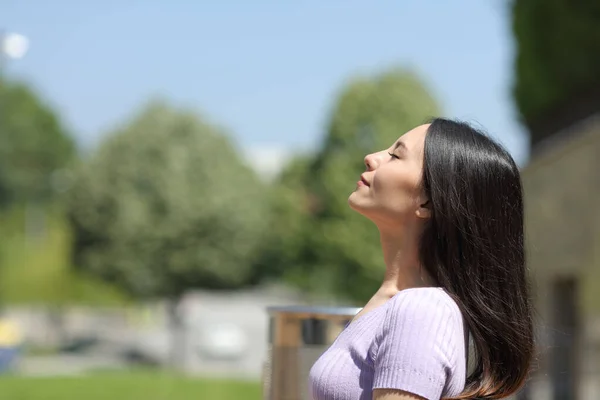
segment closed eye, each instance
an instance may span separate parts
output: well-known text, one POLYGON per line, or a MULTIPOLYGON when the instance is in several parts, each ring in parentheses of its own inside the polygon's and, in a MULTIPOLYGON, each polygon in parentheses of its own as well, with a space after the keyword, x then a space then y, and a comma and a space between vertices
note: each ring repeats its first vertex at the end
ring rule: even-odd
POLYGON ((397 159, 398 159, 400 158, 396 155, 392 153, 388 153, 390 152, 387 153, 391 156, 390 157, 397 159))

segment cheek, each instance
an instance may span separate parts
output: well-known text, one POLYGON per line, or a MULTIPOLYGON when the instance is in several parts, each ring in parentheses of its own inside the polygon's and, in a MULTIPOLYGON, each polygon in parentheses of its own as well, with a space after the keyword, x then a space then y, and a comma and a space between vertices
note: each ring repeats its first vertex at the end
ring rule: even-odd
POLYGON ((375 176, 373 183, 373 193, 377 199, 378 204, 391 211, 401 213, 405 211, 409 208, 412 209, 417 200, 419 180, 411 174, 403 173, 396 171, 382 171, 375 176))

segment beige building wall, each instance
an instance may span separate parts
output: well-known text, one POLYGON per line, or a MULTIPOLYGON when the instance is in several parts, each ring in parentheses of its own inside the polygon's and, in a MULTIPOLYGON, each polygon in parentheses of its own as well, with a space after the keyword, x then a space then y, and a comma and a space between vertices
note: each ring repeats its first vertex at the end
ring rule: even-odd
POLYGON ((525 195, 525 218, 528 265, 531 271, 534 295, 536 301, 540 357, 538 372, 532 381, 530 398, 538 400, 559 398, 578 399, 600 398, 600 351, 600 326, 598 322, 600 314, 600 115, 590 118, 563 132, 558 133, 539 146, 528 165, 523 171, 523 180, 525 195))

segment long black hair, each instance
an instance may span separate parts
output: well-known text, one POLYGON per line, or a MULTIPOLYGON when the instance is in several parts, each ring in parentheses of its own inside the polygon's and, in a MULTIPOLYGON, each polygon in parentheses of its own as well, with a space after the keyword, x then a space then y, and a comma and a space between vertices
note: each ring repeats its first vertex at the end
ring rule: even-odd
POLYGON ((510 154, 492 139, 466 123, 439 118, 432 121, 425 138, 423 178, 423 188, 430 201, 432 216, 425 227, 420 243, 420 256, 424 267, 455 300, 461 309, 476 348, 477 358, 472 372, 467 378, 465 389, 457 399, 483 398, 488 399, 503 398, 519 390, 526 381, 534 353, 534 338, 532 309, 525 263, 523 203, 522 185, 519 170, 510 154))

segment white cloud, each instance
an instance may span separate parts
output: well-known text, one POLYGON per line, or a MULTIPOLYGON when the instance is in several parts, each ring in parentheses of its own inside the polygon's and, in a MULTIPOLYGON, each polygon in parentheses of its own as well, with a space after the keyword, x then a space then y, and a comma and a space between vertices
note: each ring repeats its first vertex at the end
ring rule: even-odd
POLYGON ((260 146, 254 146, 247 149, 244 155, 245 158, 251 167, 258 173, 260 177, 266 180, 271 180, 280 172, 293 155, 292 150, 283 146, 277 145, 262 145, 260 146))

